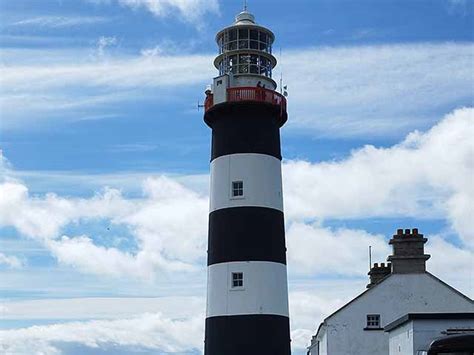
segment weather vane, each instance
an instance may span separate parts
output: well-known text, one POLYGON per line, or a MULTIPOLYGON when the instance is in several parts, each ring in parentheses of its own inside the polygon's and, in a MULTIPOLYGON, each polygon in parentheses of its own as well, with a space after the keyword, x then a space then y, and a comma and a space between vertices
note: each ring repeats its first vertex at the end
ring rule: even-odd
POLYGON ((247 11, 248 7, 248 5, 247 0, 244 0, 244 11, 247 11))

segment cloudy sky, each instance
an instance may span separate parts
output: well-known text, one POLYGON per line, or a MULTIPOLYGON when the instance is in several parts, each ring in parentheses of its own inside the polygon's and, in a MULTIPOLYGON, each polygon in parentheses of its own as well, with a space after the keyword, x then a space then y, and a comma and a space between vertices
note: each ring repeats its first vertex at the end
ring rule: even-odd
MULTIPOLYGON (((214 33, 231 22, 243 4, 237 0, 0 0, 0 348, 10 354, 200 354, 202 350, 205 302, 210 133, 196 107, 216 71, 211 64, 216 52, 214 33)), ((276 32, 279 64, 274 74, 289 86, 289 120, 282 133, 284 190, 289 267, 290 311, 294 354, 301 355, 322 319, 366 288, 368 267, 367 250, 372 245, 374 261, 383 262, 390 251, 387 241, 397 228, 417 228, 428 237, 429 271, 474 298, 474 183, 473 34, 474 8, 472 0, 250 0, 249 6, 259 22, 276 32)))

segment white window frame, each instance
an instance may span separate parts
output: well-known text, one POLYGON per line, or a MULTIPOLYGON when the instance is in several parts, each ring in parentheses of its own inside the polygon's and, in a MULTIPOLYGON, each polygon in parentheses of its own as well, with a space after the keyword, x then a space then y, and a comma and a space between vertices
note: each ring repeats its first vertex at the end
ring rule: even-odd
POLYGON ((231 199, 243 199, 245 198, 244 181, 242 180, 233 180, 231 183, 231 192, 230 190, 231 199), (241 189, 242 195, 234 195, 234 192, 235 190, 240 191, 241 189), (234 189, 234 184, 237 184, 240 183, 242 187, 240 188, 234 189))
POLYGON ((366 328, 369 329, 380 329, 381 327, 381 319, 380 314, 367 314, 366 321, 366 328))
POLYGON ((244 277, 244 272, 240 271, 234 271, 230 273, 230 289, 233 290, 244 290, 245 285, 244 282, 245 278, 244 277), (234 281, 241 282, 241 285, 234 285, 234 281), (241 278, 238 278, 234 279, 234 275, 241 275, 241 278))

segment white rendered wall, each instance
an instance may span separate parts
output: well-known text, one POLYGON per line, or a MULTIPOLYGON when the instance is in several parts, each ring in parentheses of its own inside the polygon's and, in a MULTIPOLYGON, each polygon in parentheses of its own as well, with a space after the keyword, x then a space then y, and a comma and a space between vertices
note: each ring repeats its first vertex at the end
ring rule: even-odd
POLYGON ((437 280, 428 274, 392 274, 380 284, 369 290, 362 296, 356 299, 346 307, 329 318, 326 327, 328 342, 328 348, 326 352, 321 351, 321 355, 389 355, 389 338, 387 333, 383 331, 364 331, 367 314, 380 314, 382 327, 408 313, 449 312, 474 312, 474 304, 437 280))
POLYGON ((320 354, 317 355, 326 354, 327 354, 328 350, 328 338, 327 334, 324 334, 321 338, 319 348, 320 354))
POLYGON ((272 262, 254 261, 247 262, 234 262, 214 264, 208 267, 208 282, 207 317, 231 315, 258 314, 270 314, 275 315, 288 316, 288 299, 287 276, 286 265, 272 262), (241 289, 233 289, 231 283, 232 272, 243 272, 244 278, 244 287, 241 289))
POLYGON ((412 322, 407 322, 407 323, 397 328, 392 330, 389 334, 389 355, 411 355, 414 353, 413 338, 413 326, 412 322))
POLYGON ((223 208, 249 206, 266 207, 283 211, 282 186, 281 163, 279 159, 265 154, 259 154, 250 153, 246 154, 234 154, 222 156, 213 160, 211 164, 211 175, 210 212, 223 208), (244 185, 244 197, 232 198, 231 193, 232 181, 243 181, 244 185))
POLYGON ((318 334, 317 338, 313 338, 310 347, 308 348, 309 352, 309 354, 307 355, 314 355, 327 354, 327 334, 325 330, 324 332, 325 325, 323 324, 320 329, 320 333, 318 334))
POLYGON ((427 351, 432 341, 445 335, 442 333, 449 329, 474 329, 474 320, 417 320, 415 319, 389 332, 389 355, 394 355, 417 354, 418 351, 427 351))

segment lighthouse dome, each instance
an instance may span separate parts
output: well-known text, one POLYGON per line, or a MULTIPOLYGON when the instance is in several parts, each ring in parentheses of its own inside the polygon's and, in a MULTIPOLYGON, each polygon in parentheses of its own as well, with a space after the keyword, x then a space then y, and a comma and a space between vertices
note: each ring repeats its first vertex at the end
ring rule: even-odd
POLYGON ((254 15, 249 12, 246 10, 244 10, 235 17, 235 25, 256 24, 254 15))

